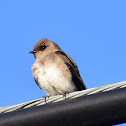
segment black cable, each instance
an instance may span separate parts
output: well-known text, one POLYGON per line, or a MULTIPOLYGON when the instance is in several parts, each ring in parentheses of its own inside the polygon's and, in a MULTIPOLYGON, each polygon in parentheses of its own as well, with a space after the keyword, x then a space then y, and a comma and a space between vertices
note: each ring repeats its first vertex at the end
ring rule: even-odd
POLYGON ((116 124, 125 123, 126 121, 126 88, 121 88, 123 89, 116 89, 111 91, 99 93, 87 96, 82 96, 78 98, 72 99, 67 99, 63 101, 56 103, 47 104, 42 106, 34 107, 29 108, 11 112, 0 114, 0 126, 108 126, 116 124))

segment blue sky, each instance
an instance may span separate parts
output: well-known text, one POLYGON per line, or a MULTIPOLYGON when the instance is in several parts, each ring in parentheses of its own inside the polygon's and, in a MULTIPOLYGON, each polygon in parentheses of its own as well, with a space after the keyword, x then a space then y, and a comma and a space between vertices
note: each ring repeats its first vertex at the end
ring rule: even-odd
POLYGON ((87 87, 87 88, 91 88, 122 81, 126 81, 126 53, 125 49, 126 45, 126 0, 91 0, 87 1, 81 0, 78 1, 74 0, 66 0, 62 1, 54 0, 35 0, 21 0, 19 1, 15 0, 7 1, 0 1, 0 38, 1 50, 0 75, 1 79, 0 90, 1 107, 6 106, 17 104, 40 98, 46 95, 36 85, 32 75, 31 66, 35 62, 35 58, 31 54, 27 53, 32 50, 37 41, 43 38, 47 38, 55 42, 71 57, 72 57, 77 64, 79 68, 80 73, 87 87))

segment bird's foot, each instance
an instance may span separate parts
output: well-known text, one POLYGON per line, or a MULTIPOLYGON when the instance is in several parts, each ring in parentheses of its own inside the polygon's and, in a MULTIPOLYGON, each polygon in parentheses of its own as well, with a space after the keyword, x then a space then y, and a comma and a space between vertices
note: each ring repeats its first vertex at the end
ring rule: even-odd
POLYGON ((66 101, 66 96, 69 95, 69 91, 68 93, 63 94, 63 97, 66 101))
POLYGON ((49 96, 48 96, 43 96, 43 97, 45 100, 46 105, 48 103, 46 102, 48 97, 49 99, 49 96))

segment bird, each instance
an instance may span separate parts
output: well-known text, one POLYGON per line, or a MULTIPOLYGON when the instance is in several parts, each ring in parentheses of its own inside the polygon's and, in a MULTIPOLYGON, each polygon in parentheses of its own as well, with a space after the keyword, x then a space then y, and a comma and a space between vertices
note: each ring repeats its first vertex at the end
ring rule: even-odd
POLYGON ((31 66, 33 76, 36 83, 39 87, 41 89, 42 89, 47 96, 64 95, 71 93, 71 92, 85 90, 86 88, 86 87, 79 73, 79 72, 78 68, 75 62, 63 51, 62 50, 56 43, 45 38, 40 40, 39 40, 34 47, 32 51, 28 52, 33 54, 36 60, 32 67, 31 66))

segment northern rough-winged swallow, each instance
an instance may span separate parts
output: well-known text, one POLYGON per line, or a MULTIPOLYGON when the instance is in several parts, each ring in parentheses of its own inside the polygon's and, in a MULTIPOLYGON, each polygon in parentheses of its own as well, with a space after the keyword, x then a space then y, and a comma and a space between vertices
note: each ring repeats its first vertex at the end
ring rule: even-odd
POLYGON ((71 92, 78 91, 86 89, 86 87, 79 73, 78 68, 74 61, 65 53, 62 51, 58 45, 51 41, 46 39, 41 39, 41 40, 37 42, 33 49, 34 50, 28 53, 33 53, 36 59, 35 63, 32 66, 32 70, 34 78, 37 84, 44 92, 47 96, 52 96, 62 94, 64 95, 71 92))

